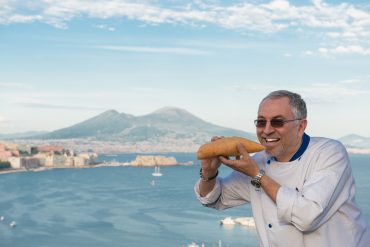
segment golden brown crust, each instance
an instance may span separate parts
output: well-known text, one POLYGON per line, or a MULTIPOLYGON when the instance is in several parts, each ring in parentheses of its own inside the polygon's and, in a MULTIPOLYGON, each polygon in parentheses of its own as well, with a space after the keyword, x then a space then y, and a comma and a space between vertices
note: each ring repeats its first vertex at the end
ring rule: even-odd
POLYGON ((241 143, 249 153, 253 153, 261 151, 265 149, 262 145, 258 143, 245 138, 239 137, 225 137, 205 144, 201 146, 198 150, 197 155, 197 159, 205 159, 213 157, 222 156, 236 156, 240 155, 240 154, 237 148, 237 143, 241 143))

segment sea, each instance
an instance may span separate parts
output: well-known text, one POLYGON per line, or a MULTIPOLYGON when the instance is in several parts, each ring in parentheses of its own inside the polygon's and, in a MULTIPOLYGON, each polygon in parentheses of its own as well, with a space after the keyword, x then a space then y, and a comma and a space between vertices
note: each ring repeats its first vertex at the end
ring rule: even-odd
MULTIPOLYGON (((180 162, 194 161, 193 166, 183 166, 161 167, 161 177, 152 176, 154 169, 150 167, 133 167, 129 166, 111 167, 100 167, 84 169, 57 169, 40 172, 30 172, 6 174, 0 174, 0 247, 60 247, 83 246, 96 247, 100 246, 139 247, 185 247, 192 246, 217 247, 221 246, 238 247, 244 246, 248 247, 259 246, 255 229, 239 225, 221 226, 218 222, 226 217, 251 217, 251 209, 249 205, 220 211, 204 207, 197 201, 193 188, 199 176, 199 163, 193 153, 171 153, 160 155, 173 156, 180 162), (16 222, 15 226, 10 226, 11 222, 16 222)), ((350 157, 357 186, 357 201, 363 211, 364 216, 369 224, 370 220, 370 155, 357 154, 350 157)), ((99 155, 99 161, 109 161, 128 162, 135 159, 136 154, 118 154, 116 155, 99 155)), ((220 171, 221 176, 227 175, 232 170, 223 166, 220 171)))

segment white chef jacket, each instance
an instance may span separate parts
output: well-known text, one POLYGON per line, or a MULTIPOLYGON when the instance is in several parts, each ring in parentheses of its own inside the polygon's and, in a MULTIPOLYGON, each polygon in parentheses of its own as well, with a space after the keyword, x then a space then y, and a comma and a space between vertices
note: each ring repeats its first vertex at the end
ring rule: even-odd
POLYGON ((261 247, 283 246, 301 247, 370 247, 370 233, 360 210, 355 202, 355 184, 347 152, 340 142, 326 138, 314 137, 309 140, 308 147, 299 158, 289 162, 279 162, 263 150, 253 156, 260 168, 265 170, 266 174, 281 185, 277 193, 276 205, 264 192, 262 188, 258 189, 251 185, 249 176, 234 170, 227 178, 217 178, 215 187, 207 196, 201 197, 199 193, 199 180, 195 186, 195 191, 198 198, 203 205, 219 209, 223 209, 240 205, 247 203, 251 203, 252 210, 261 247))

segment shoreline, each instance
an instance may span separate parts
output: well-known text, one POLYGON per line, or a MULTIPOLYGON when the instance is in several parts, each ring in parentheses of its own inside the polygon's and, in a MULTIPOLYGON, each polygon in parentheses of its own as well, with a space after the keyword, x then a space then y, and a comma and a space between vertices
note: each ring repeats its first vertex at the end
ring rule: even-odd
POLYGON ((87 169, 91 168, 110 167, 148 167, 146 168, 158 166, 163 167, 172 166, 170 167, 177 166, 191 166, 194 164, 190 161, 188 162, 181 162, 176 164, 166 165, 165 164, 159 165, 152 164, 148 165, 134 165, 129 162, 107 162, 99 163, 94 165, 86 166, 65 166, 45 167, 41 167, 29 169, 22 168, 18 169, 8 169, 0 170, 0 175, 5 174, 19 173, 26 172, 40 172, 57 169, 87 169))
MULTIPOLYGON (((0 175, 5 174, 19 173, 26 172, 40 172, 57 169, 85 169, 89 168, 110 167, 124 167, 128 166, 135 167, 144 167, 167 166, 190 166, 194 165, 192 161, 185 162, 181 162, 174 164, 160 164, 156 165, 156 164, 135 165, 130 162, 121 162, 112 161, 99 163, 93 165, 85 166, 65 166, 45 167, 41 167, 29 169, 22 168, 18 169, 13 168, 9 169, 0 170, 0 175)), ((348 155, 370 155, 370 149, 361 149, 347 148, 348 155)), ((117 156, 121 154, 127 154, 125 153, 114 154, 102 154, 109 156, 117 156)))

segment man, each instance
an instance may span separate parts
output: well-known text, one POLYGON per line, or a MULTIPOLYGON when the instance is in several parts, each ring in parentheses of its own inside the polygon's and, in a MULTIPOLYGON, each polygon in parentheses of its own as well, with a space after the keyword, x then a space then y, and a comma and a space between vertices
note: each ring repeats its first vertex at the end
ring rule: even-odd
POLYGON ((265 149, 251 157, 241 144, 237 146, 242 156, 235 159, 228 159, 228 157, 217 157, 201 161, 201 178, 195 186, 195 191, 201 203, 206 206, 221 209, 237 206, 246 203, 251 203, 252 210, 256 225, 260 246, 329 247, 361 247, 370 246, 370 235, 360 210, 355 202, 355 185, 347 153, 343 145, 337 141, 325 138, 310 137, 304 132, 307 125, 307 113, 305 101, 297 94, 289 91, 282 90, 271 93, 262 100, 259 106, 257 119, 255 122, 258 139, 265 149), (217 174, 221 162, 234 170, 227 178, 218 178, 217 174))

